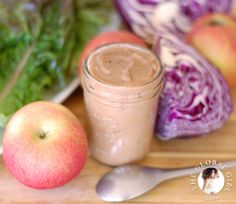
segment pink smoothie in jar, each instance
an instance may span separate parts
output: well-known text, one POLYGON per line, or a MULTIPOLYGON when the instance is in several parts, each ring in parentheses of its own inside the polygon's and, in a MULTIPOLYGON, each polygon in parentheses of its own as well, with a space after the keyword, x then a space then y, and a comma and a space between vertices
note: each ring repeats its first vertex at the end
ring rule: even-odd
POLYGON ((145 157, 149 151, 154 132, 154 127, 158 103, 159 98, 163 83, 163 70, 159 59, 149 49, 135 45, 124 43, 113 43, 98 48, 90 54, 85 63, 83 79, 84 95, 86 107, 92 132, 90 138, 90 151, 93 157, 103 163, 114 166, 125 164, 137 161, 145 157))

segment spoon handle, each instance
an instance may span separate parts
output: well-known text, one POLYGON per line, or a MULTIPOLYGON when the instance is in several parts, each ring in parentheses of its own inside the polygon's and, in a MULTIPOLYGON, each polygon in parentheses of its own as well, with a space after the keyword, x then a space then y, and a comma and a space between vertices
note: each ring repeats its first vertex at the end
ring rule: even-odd
POLYGON ((163 172, 162 176, 162 180, 168 180, 173 178, 180 177, 193 174, 197 172, 196 171, 194 167, 190 167, 190 168, 172 169, 165 170, 165 172, 163 172))
POLYGON ((236 160, 232 160, 230 161, 222 162, 223 166, 224 164, 227 169, 230 168, 235 168, 236 166, 236 160))
MULTIPOLYGON (((197 174, 200 173, 198 169, 194 167, 190 167, 190 168, 172 169, 166 170, 165 171, 163 174, 163 175, 162 179, 164 180, 168 180, 173 178, 185 176, 193 174, 197 174)), ((226 169, 227 167, 227 169, 236 167, 236 160, 232 160, 230 161, 222 162, 222 168, 224 165, 226 169)), ((201 168, 203 169, 207 168, 205 167, 201 168)))

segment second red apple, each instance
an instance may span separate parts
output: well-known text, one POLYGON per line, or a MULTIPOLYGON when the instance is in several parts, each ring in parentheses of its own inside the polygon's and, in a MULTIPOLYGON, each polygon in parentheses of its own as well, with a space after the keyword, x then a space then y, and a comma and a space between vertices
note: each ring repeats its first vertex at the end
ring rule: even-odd
POLYGON ((236 22, 235 18, 222 14, 210 14, 203 17, 196 21, 192 29, 187 36, 187 41, 195 48, 215 66, 220 69, 222 73, 228 82, 232 86, 236 86, 236 26, 236 22))

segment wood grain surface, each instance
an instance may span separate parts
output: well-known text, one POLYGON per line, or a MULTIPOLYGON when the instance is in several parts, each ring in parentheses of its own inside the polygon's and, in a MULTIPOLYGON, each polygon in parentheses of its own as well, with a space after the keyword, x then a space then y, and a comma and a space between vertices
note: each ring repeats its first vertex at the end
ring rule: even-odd
MULTIPOLYGON (((164 141, 154 138, 150 152, 146 159, 140 162, 142 164, 159 167, 170 168, 184 167, 197 165, 201 162, 208 160, 226 161, 227 160, 236 159, 236 112, 234 112, 224 127, 206 137, 202 137, 191 139, 176 139, 169 141, 164 141)), ((100 163, 89 157, 87 161, 86 165, 81 174, 65 186, 50 190, 35 190, 27 187, 18 182, 5 168, 1 158, 0 169, 0 203, 48 203, 89 204, 100 204, 105 203, 96 196, 95 190, 95 186, 101 176, 108 172, 111 168, 100 163)), ((199 190, 192 192, 190 182, 190 176, 183 177, 165 182, 146 194, 136 199, 124 203, 137 203, 150 204, 148 203, 163 204, 173 203, 184 204, 190 203, 192 204, 213 203, 236 204, 236 169, 229 170, 233 176, 233 185, 230 192, 221 192, 213 197, 207 196, 199 190)), ((82 92, 79 88, 73 94, 64 104, 75 113, 82 123, 89 135, 89 128, 83 100, 82 92)), ((236 105, 236 89, 233 93, 234 104, 236 105)))

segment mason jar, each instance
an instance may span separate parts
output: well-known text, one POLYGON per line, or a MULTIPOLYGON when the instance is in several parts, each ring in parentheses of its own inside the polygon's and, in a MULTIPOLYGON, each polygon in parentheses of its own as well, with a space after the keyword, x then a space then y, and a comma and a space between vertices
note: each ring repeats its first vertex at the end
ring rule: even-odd
POLYGON ((83 81, 84 97, 91 130, 91 134, 89 139, 90 153, 94 158, 103 163, 114 166, 125 164, 137 161, 145 157, 149 151, 151 142, 154 134, 154 128, 158 105, 158 102, 163 83, 163 70, 159 58, 151 51, 146 48, 126 43, 115 43, 102 46, 93 51, 86 60, 84 67, 83 81), (91 63, 94 59, 96 53, 102 52, 108 49, 115 48, 115 46, 121 46, 131 49, 134 53, 138 51, 143 52, 155 60, 157 72, 150 80, 140 85, 128 86, 124 85, 120 86, 112 84, 106 83, 94 77, 91 71, 91 63))

